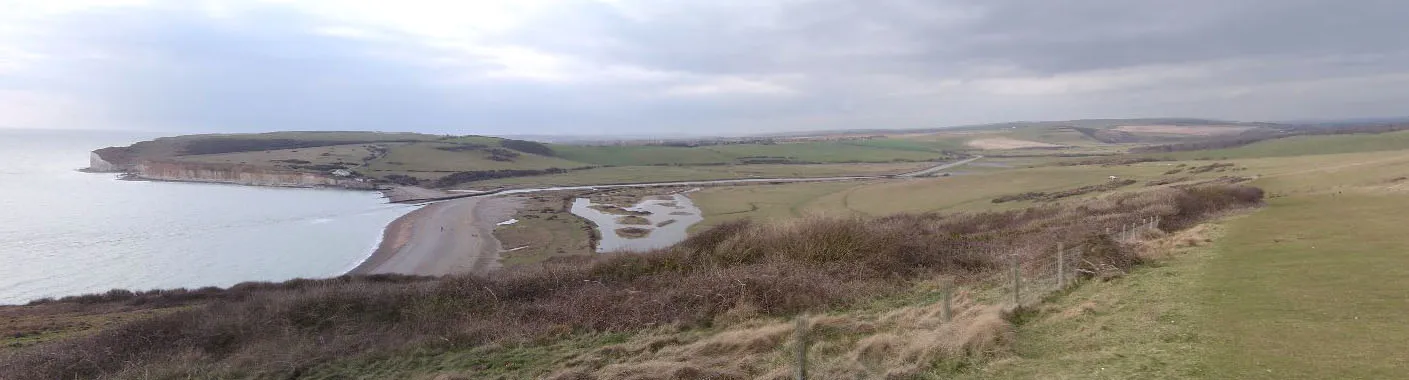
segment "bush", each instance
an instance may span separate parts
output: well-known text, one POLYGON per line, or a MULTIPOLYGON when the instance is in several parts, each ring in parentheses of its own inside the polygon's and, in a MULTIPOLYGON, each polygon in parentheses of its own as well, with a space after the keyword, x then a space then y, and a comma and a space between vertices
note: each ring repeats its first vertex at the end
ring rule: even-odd
POLYGON ((470 143, 459 143, 454 145, 444 146, 437 146, 435 149, 446 151, 455 152, 461 152, 481 150, 489 147, 486 145, 470 143))
POLYGON ((525 153, 547 156, 556 156, 556 152, 548 146, 544 144, 536 142, 510 139, 504 139, 499 142, 502 147, 525 153))
POLYGON ((489 154, 488 158, 495 161, 510 162, 516 158, 521 157, 519 153, 503 148, 491 148, 487 150, 489 154))
POLYGON ((458 172, 443 177, 435 181, 434 185, 437 187, 449 187, 465 183, 486 180, 515 177, 555 174, 566 173, 568 170, 557 168, 551 168, 542 170, 497 170, 475 171, 458 172))

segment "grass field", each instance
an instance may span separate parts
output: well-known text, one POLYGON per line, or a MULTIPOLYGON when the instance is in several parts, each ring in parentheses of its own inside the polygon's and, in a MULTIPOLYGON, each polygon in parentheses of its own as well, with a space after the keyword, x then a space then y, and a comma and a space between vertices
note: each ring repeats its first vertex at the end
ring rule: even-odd
POLYGON ((1229 378, 1304 379, 1343 378, 1390 378, 1409 373, 1409 330, 1404 313, 1409 309, 1409 240, 1404 239, 1403 216, 1409 213, 1409 204, 1402 195, 1324 194, 1276 199, 1266 210, 1231 224, 1227 238, 1219 244, 1219 255, 1214 258, 1204 279, 1204 294, 1208 303, 1207 328, 1213 333, 1216 352, 1208 358, 1213 369, 1229 378))
POLYGON ((1083 146, 1104 145, 1106 144, 1095 140, 1076 130, 1063 127, 1031 127, 1014 129, 1002 135, 1016 139, 1033 141, 1066 146, 1083 146))
POLYGON ((1156 264, 1138 268, 1123 278, 1112 281, 1089 281, 1055 296, 1023 318, 1018 325, 1012 356, 979 367, 937 371, 933 378, 954 379, 1116 379, 1237 378, 1214 375, 1207 364, 1210 336, 1199 318, 1206 310, 1198 283, 1191 280, 1202 276, 1209 267, 1215 249, 1204 240, 1220 238, 1224 229, 1215 224, 1196 232, 1174 237, 1170 240, 1189 240, 1156 264))
MULTIPOLYGON (((861 182, 835 182, 754 186, 732 186, 708 188, 690 195, 705 217, 704 221, 691 227, 692 231, 699 230, 726 222, 746 218, 763 220, 800 217, 807 211, 807 204, 817 198, 863 185, 861 182)), ((813 210, 817 212, 834 212, 839 210, 813 210)))
POLYGON ((933 165, 933 163, 878 163, 874 164, 829 164, 807 165, 775 164, 699 166, 629 166, 596 168, 552 175, 508 178, 470 183, 462 187, 489 188, 506 186, 515 187, 529 187, 559 185, 581 185, 731 179, 807 177, 820 177, 897 174, 919 170, 933 165))
MULTIPOLYGON (((1163 174, 1181 164, 1192 165, 1199 162, 1156 162, 1107 167, 1090 165, 1082 166, 996 167, 981 165, 986 161, 981 160, 973 167, 960 167, 953 170, 964 174, 947 177, 902 180, 831 183, 807 183, 761 186, 709 188, 692 195, 707 217, 703 225, 712 225, 727 220, 743 218, 768 219, 797 216, 807 213, 843 213, 876 216, 906 212, 953 211, 973 211, 1029 207, 1033 202, 1011 202, 996 205, 992 201, 996 196, 1034 191, 1055 191, 1107 183, 1110 176, 1140 181, 1128 189, 1144 188, 1144 182, 1156 179, 1183 176, 1163 174), (709 220, 712 214, 721 221, 709 220)), ((1232 172, 1213 172, 1190 176, 1195 179, 1216 177, 1222 175, 1251 175, 1251 170, 1232 172)), ((1036 161, 1004 160, 1007 166, 1020 166, 1036 161)))
POLYGON ((1233 160, 1262 176, 1253 182, 1275 196, 1264 209, 1220 223, 1209 232, 1187 240, 1200 246, 1181 247, 1174 256, 1138 270, 1117 281, 1089 283, 1056 297, 1019 325, 1015 356, 977 368, 934 374, 942 378, 973 379, 1066 378, 1215 378, 1259 379, 1396 378, 1409 371, 1409 325, 1403 312, 1409 308, 1409 240, 1404 239, 1402 216, 1409 213, 1409 182, 1399 179, 1409 175, 1409 151, 1374 151, 1368 152, 1233 160))
POLYGON ((934 161, 945 156, 936 150, 924 151, 915 149, 920 145, 911 145, 898 149, 894 146, 872 146, 847 142, 810 142, 808 143, 790 143, 771 145, 746 144, 713 146, 705 148, 735 158, 750 157, 786 157, 797 161, 812 162, 881 162, 901 160, 934 161))
POLYGON ((1377 134, 1356 134, 1321 136, 1299 136, 1260 142, 1241 147, 1226 149, 1182 152, 1153 155, 1178 159, 1223 159, 1302 156, 1362 152, 1398 150, 1409 149, 1409 131, 1377 134))
POLYGON ((786 158, 794 161, 826 163, 859 162, 886 162, 898 160, 932 161, 945 156, 935 147, 920 143, 907 143, 900 140, 878 143, 846 142, 815 142, 772 144, 740 144, 693 147, 629 146, 553 146, 561 158, 597 165, 628 166, 711 164, 740 163, 751 158, 786 158))
POLYGON ((961 140, 951 139, 927 139, 905 138, 881 138, 879 139, 871 139, 851 141, 844 142, 843 144, 899 150, 905 150, 921 152, 950 151, 955 151, 968 149, 961 140))
POLYGON ((295 149, 288 149, 264 151, 182 156, 181 160, 186 161, 258 165, 263 166, 289 166, 289 162, 280 160, 296 160, 307 161, 312 165, 340 163, 362 164, 363 160, 373 154, 364 144, 355 144, 295 149))
POLYGON ((497 161, 489 159, 486 152, 478 150, 456 152, 436 149, 440 147, 452 147, 454 144, 426 143, 417 144, 392 144, 386 155, 369 163, 365 170, 380 174, 426 172, 449 172, 515 169, 520 170, 538 170, 552 168, 567 169, 586 166, 583 164, 558 158, 522 153, 511 161, 497 161))
POLYGON ((708 149, 680 147, 641 146, 553 146, 560 158, 596 165, 627 166, 664 164, 665 165, 727 163, 734 161, 732 157, 708 149))

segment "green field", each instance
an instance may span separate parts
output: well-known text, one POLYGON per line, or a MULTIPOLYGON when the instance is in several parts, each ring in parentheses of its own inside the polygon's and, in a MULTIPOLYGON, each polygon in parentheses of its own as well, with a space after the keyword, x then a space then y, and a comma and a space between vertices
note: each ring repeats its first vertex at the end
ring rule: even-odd
MULTIPOLYGON (((1263 175, 1253 183, 1274 195, 1265 208, 1221 223, 1210 232, 1173 238, 1183 246, 1170 258, 1140 269, 1115 282, 1090 283, 1055 298, 1020 326, 1015 356, 966 371, 935 373, 938 377, 968 379, 1075 378, 1169 378, 1258 379, 1397 378, 1409 371, 1409 323, 1403 312, 1409 309, 1409 242, 1402 233, 1403 215, 1409 214, 1409 181, 1409 151, 1382 151, 1383 144, 1363 144, 1361 153, 1272 157, 1231 161, 1263 175)), ((1310 137, 1311 142, 1342 141, 1348 136, 1310 137)), ((1349 147, 1321 149, 1342 152, 1349 147)))
POLYGON ((768 144, 734 144, 694 147, 632 146, 553 146, 561 158, 598 165, 627 166, 740 163, 747 159, 768 158, 783 158, 801 162, 833 163, 852 162, 886 162, 899 160, 932 161, 944 157, 939 149, 920 143, 908 143, 897 140, 889 142, 874 143, 852 142, 815 142, 768 144))
POLYGON ((968 149, 961 140, 947 139, 936 139, 932 140, 909 138, 892 138, 869 139, 844 142, 849 145, 872 147, 886 149, 915 151, 920 152, 955 151, 968 149))
MULTIPOLYGON (((1006 168, 984 167, 985 160, 951 170, 962 174, 946 177, 900 180, 836 183, 806 183, 737 188, 725 187, 706 189, 692 196, 707 215, 728 215, 728 219, 747 218, 769 219, 796 216, 808 213, 843 213, 876 216, 907 212, 952 211, 973 211, 1030 207, 1033 202, 1012 202, 995 205, 992 201, 996 196, 1034 191, 1057 191, 1107 183, 1110 176, 1140 181, 1126 190, 1145 188, 1145 182, 1157 179, 1188 176, 1192 180, 1215 178, 1222 175, 1254 175, 1252 170, 1229 172, 1212 172, 1193 175, 1169 175, 1163 174, 1180 165, 1208 164, 1196 161, 1184 162, 1155 162, 1106 167, 1097 165, 1020 167, 1037 161, 1016 161, 997 159, 1016 167, 1006 168), (786 200, 785 213, 774 207, 765 207, 757 198, 786 200)), ((716 223, 707 219, 705 224, 716 223)))
MULTIPOLYGON (((1088 283, 1052 299, 1020 323, 1013 355, 978 367, 937 370, 931 377, 967 379, 1083 378, 1110 379, 1139 378, 1394 378, 1409 371, 1409 319, 1404 313, 1409 307, 1409 241, 1402 233, 1409 207, 1409 133, 1304 137, 1274 141, 1228 150, 1234 170, 1191 175, 1196 179, 1232 175, 1257 178, 1251 184, 1264 188, 1273 196, 1266 207, 1195 233, 1169 238, 1175 254, 1114 281, 1088 283)), ((1111 175, 1143 181, 1174 176, 1164 173, 1179 166, 1208 165, 1210 161, 1173 161, 1114 166, 1019 167, 937 179, 711 188, 693 196, 708 216, 705 225, 742 218, 778 220, 814 213, 848 213, 880 215, 902 212, 986 210, 1020 206, 989 202, 997 194, 1058 189, 1100 183, 1111 175)), ((1125 190, 1143 189, 1143 183, 1125 190)))
POLYGON ((1219 243, 1219 252, 1205 273, 1203 287, 1208 306, 1205 317, 1216 351, 1209 357, 1211 368, 1229 378, 1304 379, 1339 378, 1392 378, 1409 372, 1409 360, 1402 354, 1409 351, 1409 329, 1404 312, 1409 309, 1409 240, 1403 239, 1403 217, 1409 210, 1403 195, 1329 194, 1284 198, 1272 202, 1266 210, 1231 224, 1227 238, 1219 243))
POLYGON ((1355 134, 1320 136, 1300 136, 1264 141, 1237 148, 1158 154, 1153 156, 1180 159, 1225 159, 1240 158, 1285 157, 1393 150, 1409 149, 1409 131, 1376 134, 1355 134))
POLYGON ((582 146, 561 145, 553 147, 561 158, 596 165, 625 166, 652 165, 708 164, 733 162, 733 158, 714 151, 698 148, 650 146, 582 146))
POLYGON ((497 161, 489 159, 487 154, 481 150, 476 150, 456 152, 437 149, 443 147, 453 147, 453 144, 437 143, 391 145, 386 155, 369 163, 367 169, 372 172, 447 172, 515 169, 520 170, 538 170, 552 168, 569 169, 587 165, 555 157, 548 157, 525 153, 521 153, 511 161, 497 161))
POLYGON ((954 379, 1223 379, 1234 378, 1211 371, 1208 363, 1211 338, 1201 319, 1207 311, 1200 284, 1192 280, 1202 277, 1211 265, 1214 248, 1203 240, 1220 238, 1222 227, 1216 226, 1195 234, 1185 234, 1192 244, 1182 244, 1158 264, 1139 268, 1123 278, 1113 281, 1091 281, 1059 294, 1037 308, 1019 324, 1012 356, 975 368, 941 371, 931 374, 933 378, 954 379))
POLYGON ((876 163, 872 164, 827 164, 805 165, 782 164, 727 165, 691 166, 633 166, 607 167, 577 170, 561 174, 508 178, 470 183, 462 186, 473 188, 516 187, 533 187, 557 185, 580 185, 710 180, 761 178, 818 177, 897 174, 919 170, 933 165, 930 163, 876 163))

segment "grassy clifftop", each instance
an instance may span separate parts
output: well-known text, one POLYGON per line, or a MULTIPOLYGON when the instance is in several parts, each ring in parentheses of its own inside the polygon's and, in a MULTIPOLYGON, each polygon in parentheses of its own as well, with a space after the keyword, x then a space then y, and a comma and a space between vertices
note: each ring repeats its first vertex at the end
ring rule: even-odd
MULTIPOLYGON (((680 179, 719 178, 719 174, 710 174, 712 166, 794 165, 852 163, 899 163, 893 168, 858 168, 854 171, 832 169, 823 171, 844 174, 899 171, 911 167, 903 163, 933 161, 950 156, 941 149, 896 148, 833 142, 755 143, 697 146, 622 145, 618 146, 570 146, 482 136, 445 136, 409 133, 353 132, 273 132, 275 133, 196 135, 163 138, 136 143, 130 146, 99 149, 95 153, 107 162, 120 167, 131 168, 144 161, 185 162, 231 164, 270 169, 325 173, 338 169, 345 169, 367 178, 394 183, 444 187, 517 177, 563 174, 570 171, 612 167, 640 167, 639 174, 625 181, 654 181, 652 173, 671 171, 664 166, 698 167, 699 174, 675 173, 669 176, 680 179)), ((786 175, 788 171, 776 169, 762 173, 786 175)))

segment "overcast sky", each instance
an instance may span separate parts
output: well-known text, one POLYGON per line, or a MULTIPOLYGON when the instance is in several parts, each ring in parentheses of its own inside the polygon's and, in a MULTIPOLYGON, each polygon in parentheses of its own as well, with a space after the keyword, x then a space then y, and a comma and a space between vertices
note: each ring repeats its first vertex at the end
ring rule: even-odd
POLYGON ((1409 103, 1409 2, 1397 0, 695 0, 273 1, 0 0, 0 127, 134 129, 191 132, 295 130, 401 130, 465 134, 734 134, 823 129, 934 127, 987 122, 1115 117, 1178 116, 1255 120, 1403 116, 1409 103))

